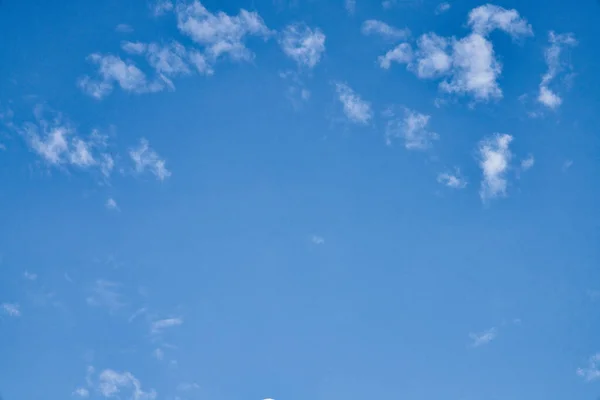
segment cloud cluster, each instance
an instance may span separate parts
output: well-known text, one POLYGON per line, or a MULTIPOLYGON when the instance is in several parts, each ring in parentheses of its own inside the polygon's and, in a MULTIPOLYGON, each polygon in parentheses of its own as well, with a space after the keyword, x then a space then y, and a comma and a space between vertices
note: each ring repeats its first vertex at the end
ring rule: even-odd
POLYGON ((401 138, 404 142, 405 148, 409 150, 423 150, 429 148, 434 140, 439 139, 439 134, 429 130, 428 127, 430 116, 409 109, 405 109, 399 115, 390 108, 384 114, 388 119, 386 124, 385 131, 386 142, 389 146, 394 138, 401 138))
POLYGON ((298 66, 310 69, 314 68, 320 60, 325 50, 325 34, 318 28, 313 29, 303 24, 289 24, 283 31, 279 43, 284 53, 298 64, 298 66))
POLYGON ((480 195, 483 201, 505 195, 507 187, 507 180, 506 176, 512 156, 509 146, 512 140, 512 136, 507 134, 496 134, 482 140, 479 144, 478 150, 479 156, 479 163, 482 170, 483 177, 480 190, 480 195))
POLYGON ((166 167, 166 161, 159 156, 157 152, 150 148, 149 143, 146 139, 142 138, 139 142, 138 146, 133 148, 129 152, 129 154, 134 163, 136 173, 142 173, 148 170, 159 180, 162 181, 171 176, 171 172, 166 167))
POLYGON ((545 51, 545 60, 548 68, 547 72, 543 75, 541 82, 539 86, 539 91, 537 99, 539 103, 551 109, 557 109, 562 103, 562 99, 557 93, 550 89, 550 85, 555 78, 561 73, 568 64, 565 64, 561 57, 562 54, 567 48, 575 46, 577 42, 573 34, 569 33, 565 34, 557 34, 551 31, 549 34, 549 46, 545 51))
POLYGON ((350 121, 359 124, 365 125, 369 123, 372 117, 372 112, 370 103, 366 102, 345 83, 338 83, 335 84, 335 88, 339 101, 342 103, 343 111, 350 121))

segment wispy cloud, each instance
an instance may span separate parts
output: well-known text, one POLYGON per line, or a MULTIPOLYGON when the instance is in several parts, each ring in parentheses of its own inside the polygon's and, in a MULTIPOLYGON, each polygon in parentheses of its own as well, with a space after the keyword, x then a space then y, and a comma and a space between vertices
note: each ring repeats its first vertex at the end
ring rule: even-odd
POLYGON ((372 19, 364 21, 362 25, 361 30, 363 34, 368 36, 373 35, 377 35, 391 41, 403 40, 410 36, 410 30, 406 28, 405 29, 401 29, 393 27, 382 21, 372 19))
POLYGON ((304 24, 295 23, 287 26, 282 33, 279 42, 284 53, 298 64, 298 66, 310 69, 314 68, 320 60, 325 50, 325 36, 319 28, 311 28, 304 24))
POLYGON ((121 33, 131 33, 133 32, 133 28, 130 25, 126 24, 119 24, 115 27, 115 31, 121 33))
POLYGON ((123 391, 125 396, 129 396, 133 400, 154 400, 157 395, 154 389, 147 391, 142 390, 142 386, 139 380, 134 375, 127 371, 120 373, 110 369, 100 372, 99 379, 98 390, 103 396, 108 398, 118 396, 120 396, 123 391))
POLYGON ((90 296, 88 296, 86 300, 89 305, 92 306, 107 307, 112 313, 125 305, 122 300, 122 296, 118 290, 120 288, 120 284, 118 283, 100 279, 95 282, 93 287, 92 287, 90 296))
POLYGON ((81 398, 88 398, 89 396, 89 390, 85 388, 80 387, 75 389, 72 394, 73 396, 81 398))
POLYGON ((471 345, 473 347, 479 347, 488 344, 497 337, 497 328, 491 328, 482 332, 476 333, 470 333, 468 337, 472 340, 471 345))
POLYGON ((428 127, 430 116, 405 108, 399 116, 393 109, 388 109, 384 114, 388 119, 385 130, 386 140, 386 144, 391 145, 393 139, 398 138, 403 139, 405 148, 411 150, 423 150, 429 148, 434 140, 439 138, 438 134, 429 130, 428 127))
POLYGON ((577 369, 576 373, 587 381, 589 382, 594 381, 600 379, 600 353, 597 353, 589 357, 587 367, 577 369))
POLYGON ((119 211, 119 209, 118 205, 114 199, 112 198, 108 198, 105 204, 105 207, 110 210, 119 211))
POLYGON ((454 172, 448 172, 440 173, 437 178, 438 182, 450 188, 455 189, 462 189, 467 186, 467 182, 457 167, 454 172))
POLYGON ((162 349, 158 348, 156 348, 153 352, 153 356, 159 361, 164 359, 164 352, 162 349))
POLYGON ((552 82, 566 67, 570 68, 570 64, 566 63, 561 59, 561 55, 566 48, 575 46, 578 43, 572 33, 562 34, 557 34, 551 31, 549 34, 549 41, 550 45, 545 51, 545 60, 548 67, 547 73, 543 75, 539 88, 538 102, 551 109, 557 109, 562 103, 562 98, 549 87, 552 82))
POLYGON ((38 276, 37 275, 37 274, 26 271, 25 271, 23 275, 25 279, 32 281, 36 280, 38 276))
POLYGON ((155 17, 158 17, 163 15, 173 10, 174 6, 173 7, 173 2, 169 0, 155 0, 150 5, 152 13, 155 17))
POLYGON ((496 134, 480 141, 478 150, 479 154, 479 162, 483 175, 483 179, 481 183, 480 195, 483 201, 497 197, 502 196, 506 194, 507 182, 506 175, 512 156, 509 146, 512 140, 512 136, 507 134, 496 134))
POLYGON ((131 149, 129 153, 130 157, 134 163, 136 173, 142 173, 148 170, 159 180, 162 181, 171 176, 171 172, 166 167, 166 161, 159 156, 149 145, 149 143, 146 139, 142 138, 137 147, 131 149))
POLYGON ((317 235, 312 235, 310 238, 311 242, 316 245, 321 245, 325 243, 325 239, 321 236, 317 235))
POLYGON ((441 3, 436 7, 435 12, 436 15, 442 14, 448 11, 451 7, 451 6, 448 2, 445 2, 441 3))
POLYGON ((335 87, 338 98, 342 104, 344 113, 350 121, 356 123, 364 125, 368 124, 372 118, 372 112, 370 103, 366 102, 345 83, 336 83, 335 87))
POLYGON ((0 306, 4 314, 5 314, 11 317, 20 317, 21 313, 19 304, 13 303, 2 303, 0 306))
POLYGON ((356 9, 356 0, 345 0, 345 8, 348 13, 348 14, 352 15, 355 13, 356 9))
POLYGON ((165 329, 177 326, 178 326, 184 323, 182 318, 170 318, 166 319, 158 320, 151 323, 151 333, 155 334, 159 334, 165 329))
POLYGON ((526 171, 533 167, 535 163, 535 159, 533 155, 529 154, 526 158, 521 161, 521 169, 522 171, 526 171))

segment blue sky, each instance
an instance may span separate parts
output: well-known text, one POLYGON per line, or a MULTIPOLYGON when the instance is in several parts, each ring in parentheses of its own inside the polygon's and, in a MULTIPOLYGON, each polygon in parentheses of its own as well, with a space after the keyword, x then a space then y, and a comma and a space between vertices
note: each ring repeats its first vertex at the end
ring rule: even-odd
POLYGON ((274 400, 395 398, 400 399, 596 399, 600 390, 600 273, 598 117, 600 5, 597 1, 503 1, 492 4, 468 0, 445 3, 427 0, 345 1, 274 0, 218 2, 74 1, 51 2, 3 0, 0 4, 0 393, 3 400, 72 398, 154 400, 235 399, 274 400))

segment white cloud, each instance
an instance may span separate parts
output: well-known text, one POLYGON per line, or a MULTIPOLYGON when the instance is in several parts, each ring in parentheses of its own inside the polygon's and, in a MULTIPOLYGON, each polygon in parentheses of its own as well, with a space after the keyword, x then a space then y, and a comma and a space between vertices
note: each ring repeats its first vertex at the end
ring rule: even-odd
POLYGON ((20 307, 18 304, 14 303, 2 303, 0 306, 3 312, 7 315, 13 317, 20 317, 21 315, 20 307))
POLYGON ((183 324, 183 319, 181 318, 167 318, 169 319, 165 319, 154 321, 151 325, 151 331, 153 334, 157 334, 161 333, 164 329, 176 326, 183 324))
POLYGON ((525 171, 533 167, 535 162, 534 156, 530 154, 529 156, 521 161, 521 170, 525 171))
POLYGON ((72 395, 78 397, 82 398, 86 398, 89 397, 89 390, 85 388, 78 388, 73 391, 72 395))
POLYGON ((525 19, 521 17, 515 9, 508 10, 496 5, 488 4, 473 9, 469 14, 468 24, 472 29, 474 33, 485 36, 497 29, 501 30, 509 34, 511 37, 516 38, 528 36, 532 36, 533 32, 531 27, 525 19))
POLYGON ((447 172, 439 174, 437 178, 438 182, 450 188, 455 189, 462 189, 467 186, 467 182, 463 176, 461 175, 460 170, 456 168, 454 173, 447 172))
POLYGON ((345 5, 346 11, 350 14, 354 14, 356 9, 356 0, 345 0, 345 5))
POLYGON ((153 356, 158 360, 163 360, 164 358, 164 352, 162 349, 158 348, 156 348, 153 353, 153 356))
POLYGON ((126 24, 119 24, 115 27, 115 31, 121 33, 129 33, 133 32, 133 28, 130 25, 126 24))
POLYGON ((410 30, 406 28, 407 29, 400 29, 393 27, 389 25, 384 22, 377 20, 367 20, 363 22, 361 30, 364 35, 378 35, 388 40, 392 40, 393 41, 407 39, 410 35, 410 30))
POLYGON ((453 49, 452 62, 453 66, 452 77, 449 81, 445 81, 440 84, 440 88, 445 91, 450 93, 469 94, 473 95, 477 100, 487 100, 491 98, 498 98, 502 97, 502 92, 497 82, 497 79, 501 73, 502 67, 495 57, 492 43, 479 34, 474 33, 453 43, 453 49))
POLYGON ((591 356, 588 361, 588 366, 585 368, 578 368, 576 372, 580 376, 584 378, 588 382, 594 381, 600 379, 600 352, 591 356))
POLYGON ((447 12, 451 7, 451 5, 447 2, 443 2, 438 5, 435 10, 435 14, 438 15, 447 12))
POLYGON ((312 235, 310 239, 313 244, 317 245, 321 245, 325 243, 325 239, 321 236, 317 235, 312 235))
POLYGON ((247 49, 244 42, 247 36, 256 36, 266 38, 271 35, 271 31, 267 28, 262 19, 256 12, 249 12, 242 9, 237 16, 230 16, 223 12, 213 13, 209 11, 198 1, 195 0, 190 4, 178 3, 176 7, 176 12, 179 30, 200 45, 204 46, 204 53, 211 61, 215 61, 223 55, 227 55, 234 60, 249 60, 253 58, 253 53, 247 49))
POLYGON ((28 280, 33 281, 37 279, 37 274, 28 272, 29 271, 25 271, 24 274, 24 278, 28 280))
POLYGON ((85 76, 79 79, 78 84, 85 93, 95 98, 100 99, 111 93, 116 82, 124 91, 135 93, 144 93, 162 91, 165 87, 165 83, 159 80, 152 82, 148 82, 145 74, 131 62, 127 62, 116 56, 94 53, 88 57, 88 60, 98 66, 98 74, 100 79, 95 79, 85 76))
POLYGON ((413 59, 413 54, 411 45, 407 43, 401 43, 391 50, 385 53, 385 55, 378 57, 378 61, 381 68, 385 69, 389 69, 393 61, 400 64, 410 64, 413 59))
POLYGON ((497 328, 491 328, 487 330, 479 333, 470 333, 468 337, 472 340, 471 347, 479 347, 485 345, 489 343, 497 337, 497 328))
POLYGON ((386 142, 389 146, 394 138, 400 138, 404 140, 405 148, 411 150, 423 150, 431 147, 431 142, 440 138, 437 133, 428 130, 427 125, 429 124, 430 116, 406 108, 401 116, 397 116, 395 112, 390 109, 384 114, 389 118, 385 130, 386 142))
POLYGON ((142 173, 148 170, 155 175, 158 180, 162 181, 171 176, 171 172, 166 167, 166 161, 159 156, 154 150, 150 148, 147 140, 142 138, 140 141, 139 146, 130 150, 129 154, 135 165, 135 169, 137 173, 142 173))
POLYGON ((318 28, 313 29, 303 24, 290 24, 283 31, 279 42, 285 54, 292 59, 301 67, 312 68, 320 61, 321 57, 325 50, 325 36, 322 31, 318 28))
POLYGON ((99 382, 98 389, 101 395, 107 398, 119 396, 123 392, 129 393, 129 398, 132 400, 154 400, 156 397, 156 393, 153 388, 147 392, 143 391, 140 381, 129 372, 120 373, 110 369, 108 369, 101 372, 99 376, 99 382))
POLYGON ((114 210, 118 212, 119 208, 116 202, 113 198, 108 198, 106 202, 105 207, 110 210, 114 210))
POLYGON ((368 124, 372 117, 372 111, 369 103, 361 99, 361 97, 357 94, 345 83, 336 83, 336 90, 339 100, 342 104, 344 113, 352 122, 365 125, 368 124))
POLYGON ((572 33, 562 34, 555 34, 552 30, 549 34, 549 41, 550 45, 545 51, 545 60, 548 67, 547 73, 543 75, 539 88, 538 102, 551 109, 557 109, 562 103, 561 97, 548 87, 556 77, 563 71, 566 66, 571 67, 561 59, 561 55, 567 47, 572 47, 576 45, 577 41, 572 33))
POLYGON ((91 306, 107 307, 112 313, 125 305, 124 304, 121 299, 121 295, 118 290, 121 284, 101 279, 95 282, 93 287, 91 290, 91 295, 87 297, 86 302, 91 306))
POLYGON ((156 0, 152 5, 151 3, 151 8, 153 15, 157 17, 165 14, 173 10, 173 5, 172 1, 168 0, 156 0))
POLYGON ((452 59, 446 51, 449 45, 448 40, 433 33, 421 35, 418 41, 418 48, 416 56, 417 60, 416 70, 417 74, 420 78, 430 78, 439 76, 448 72, 452 66, 452 59))
POLYGON ((479 163, 483 173, 483 179, 481 184, 480 195, 483 201, 506 194, 507 182, 506 175, 512 156, 509 145, 512 140, 512 136, 507 134, 496 134, 492 136, 484 139, 479 144, 479 163))
POLYGON ((134 54, 138 55, 143 54, 146 52, 147 46, 145 43, 139 42, 123 41, 121 44, 121 48, 126 52, 130 54, 134 54))

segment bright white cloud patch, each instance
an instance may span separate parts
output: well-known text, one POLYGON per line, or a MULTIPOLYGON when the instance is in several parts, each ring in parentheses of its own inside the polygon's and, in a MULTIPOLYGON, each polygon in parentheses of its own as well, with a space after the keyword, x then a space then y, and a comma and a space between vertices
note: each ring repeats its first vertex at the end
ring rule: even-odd
POLYGON ((452 59, 447 52, 447 49, 449 45, 448 40, 433 33, 429 33, 421 36, 418 40, 418 49, 416 55, 417 62, 416 69, 417 75, 421 78, 432 78, 446 74, 452 66, 452 59))
POLYGON ((20 307, 18 304, 14 303, 2 303, 0 306, 1 309, 4 314, 13 317, 20 317, 21 315, 20 307))
POLYGON ((389 69, 393 62, 400 64, 410 64, 413 60, 413 53, 411 45, 407 43, 401 43, 393 49, 389 51, 384 55, 379 57, 378 60, 380 67, 384 69, 389 69))
POLYGON ((95 53, 88 57, 88 60, 98 66, 98 71, 99 79, 95 79, 85 76, 79 79, 78 84, 83 91, 94 98, 101 99, 112 92, 116 83, 125 91, 133 93, 145 93, 161 91, 165 88, 165 83, 160 80, 152 82, 148 81, 145 74, 131 62, 124 61, 119 57, 112 55, 103 55, 95 53))
POLYGON ((471 345, 473 347, 479 347, 485 345, 489 343, 497 337, 497 328, 491 328, 487 330, 479 333, 470 333, 468 337, 472 340, 471 345))
POLYGON ((348 118, 352 122, 365 125, 368 124, 372 117, 372 112, 370 103, 366 102, 345 83, 336 83, 336 90, 339 100, 342 104, 344 113, 348 118))
POLYGON ((457 167, 453 173, 450 172, 440 173, 437 178, 437 181, 447 187, 454 189, 462 189, 466 187, 467 183, 465 179, 461 174, 459 169, 457 167))
POLYGON ((171 172, 166 167, 166 161, 159 156, 154 150, 150 148, 149 143, 146 139, 141 139, 139 145, 135 148, 131 149, 129 153, 130 157, 134 163, 136 173, 142 173, 148 170, 159 180, 162 181, 171 176, 171 172))
POLYGON ((142 390, 142 386, 139 380, 129 372, 120 373, 110 369, 108 369, 101 372, 99 376, 98 390, 103 397, 110 398, 114 397, 125 398, 129 398, 133 400, 154 400, 157 395, 154 389, 147 391, 142 390))
POLYGON ((151 325, 151 332, 154 334, 159 334, 165 329, 183 324, 183 319, 181 318, 167 318, 169 319, 165 319, 154 321, 151 325))
POLYGON ((509 145, 512 140, 512 136, 507 134, 496 134, 492 136, 484 139, 479 144, 479 163, 483 173, 483 179, 481 183, 480 195, 483 201, 507 194, 506 193, 507 183, 506 175, 512 156, 509 145))
POLYGON ((361 30, 363 34, 368 36, 373 35, 377 35, 389 40, 393 41, 407 39, 410 35, 410 29, 400 29, 393 27, 389 25, 384 22, 377 20, 365 20, 362 25, 361 30))
POLYGON ((262 19, 256 12, 249 12, 242 9, 237 16, 231 16, 223 12, 211 13, 198 1, 186 4, 182 2, 177 4, 176 9, 177 22, 179 30, 204 48, 204 54, 212 62, 227 54, 232 60, 249 60, 253 58, 253 53, 245 47, 246 36, 255 36, 265 38, 271 35, 271 31, 267 28, 262 19))
POLYGON ((594 381, 600 379, 600 353, 598 353, 593 355, 589 358, 587 367, 577 369, 576 373, 587 381, 589 382, 594 381))
POLYGON ((411 150, 423 150, 429 148, 434 140, 439 138, 438 134, 428 129, 430 116, 406 108, 399 116, 392 110, 387 110, 385 116, 389 118, 385 130, 386 142, 389 146, 394 138, 401 138, 404 142, 405 148, 411 150))
POLYGON ((575 46, 577 42, 573 34, 569 33, 565 34, 555 34, 552 30, 549 34, 549 41, 550 45, 545 51, 545 60, 548 68, 547 72, 543 76, 539 87, 538 102, 551 109, 556 109, 562 104, 562 100, 560 96, 550 89, 550 85, 553 81, 566 67, 571 67, 560 58, 566 48, 575 46))
POLYGON ((447 12, 451 7, 451 5, 449 3, 445 2, 444 3, 440 3, 436 8, 435 10, 435 14, 438 15, 447 12))
POLYGON ((303 24, 290 24, 283 31, 279 42, 285 54, 296 62, 300 67, 313 68, 320 61, 321 57, 325 50, 325 36, 321 30, 317 28, 313 29, 303 24))
POLYGON ((508 10, 496 5, 488 4, 473 9, 469 14, 468 23, 474 33, 485 36, 495 30, 501 30, 516 38, 533 35, 532 28, 525 19, 521 17, 517 11, 513 9, 508 10))

